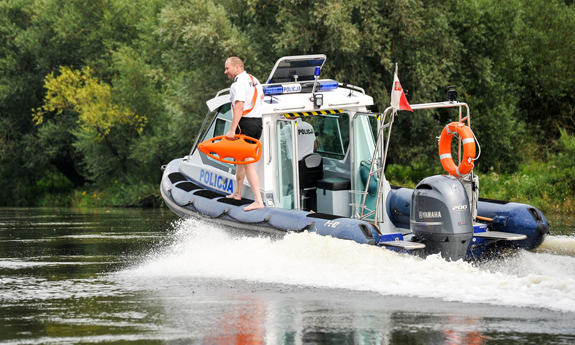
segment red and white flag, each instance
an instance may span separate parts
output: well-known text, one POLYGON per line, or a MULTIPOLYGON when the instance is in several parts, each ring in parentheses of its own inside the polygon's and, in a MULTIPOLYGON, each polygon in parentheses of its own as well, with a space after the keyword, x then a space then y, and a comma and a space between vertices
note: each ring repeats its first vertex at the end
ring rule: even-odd
POLYGON ((396 73, 394 73, 394 77, 393 88, 391 94, 391 106, 397 110, 407 110, 413 112, 413 111, 407 100, 396 73))

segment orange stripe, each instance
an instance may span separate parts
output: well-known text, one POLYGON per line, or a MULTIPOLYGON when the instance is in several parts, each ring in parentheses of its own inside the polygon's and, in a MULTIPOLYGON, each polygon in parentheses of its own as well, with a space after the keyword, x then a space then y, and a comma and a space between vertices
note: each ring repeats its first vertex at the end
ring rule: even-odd
POLYGON ((256 86, 252 75, 248 74, 250 77, 252 81, 253 87, 255 88, 254 93, 252 100, 252 108, 243 111, 242 116, 246 115, 254 109, 256 100, 257 98, 257 88, 256 86))

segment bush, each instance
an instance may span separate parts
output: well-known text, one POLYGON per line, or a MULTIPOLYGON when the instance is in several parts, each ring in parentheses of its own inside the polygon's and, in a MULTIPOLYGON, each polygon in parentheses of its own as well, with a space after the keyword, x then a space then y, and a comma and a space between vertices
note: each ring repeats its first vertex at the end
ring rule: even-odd
POLYGON ((562 131, 560 139, 556 142, 555 147, 559 152, 548 155, 547 159, 531 159, 521 165, 518 172, 511 174, 498 174, 494 172, 479 175, 480 179, 481 197, 525 203, 535 206, 544 211, 567 212, 575 212, 575 195, 574 191, 575 183, 575 166, 571 163, 575 161, 575 136, 569 135, 566 131, 562 131))

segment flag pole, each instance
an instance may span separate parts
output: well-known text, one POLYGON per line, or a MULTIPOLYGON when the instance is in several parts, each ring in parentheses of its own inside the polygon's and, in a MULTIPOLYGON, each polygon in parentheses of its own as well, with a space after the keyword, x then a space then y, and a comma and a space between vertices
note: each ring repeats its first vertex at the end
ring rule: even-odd
MULTIPOLYGON (((396 61, 395 66, 394 79, 394 81, 396 76, 397 78, 398 68, 398 64, 396 61)), ((393 108, 393 111, 392 112, 394 117, 397 113, 397 110, 399 109, 393 108)), ((392 91, 393 89, 394 85, 393 87, 392 85, 392 91)))

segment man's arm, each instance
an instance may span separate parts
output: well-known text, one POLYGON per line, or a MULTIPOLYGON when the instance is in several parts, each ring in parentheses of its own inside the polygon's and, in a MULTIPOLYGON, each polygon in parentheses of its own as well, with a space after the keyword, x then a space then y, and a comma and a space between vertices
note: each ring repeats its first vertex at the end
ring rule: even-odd
POLYGON ((242 101, 236 101, 234 106, 233 109, 233 115, 232 124, 230 130, 225 136, 229 139, 233 139, 235 134, 236 129, 242 116, 244 107, 244 102, 242 101))

